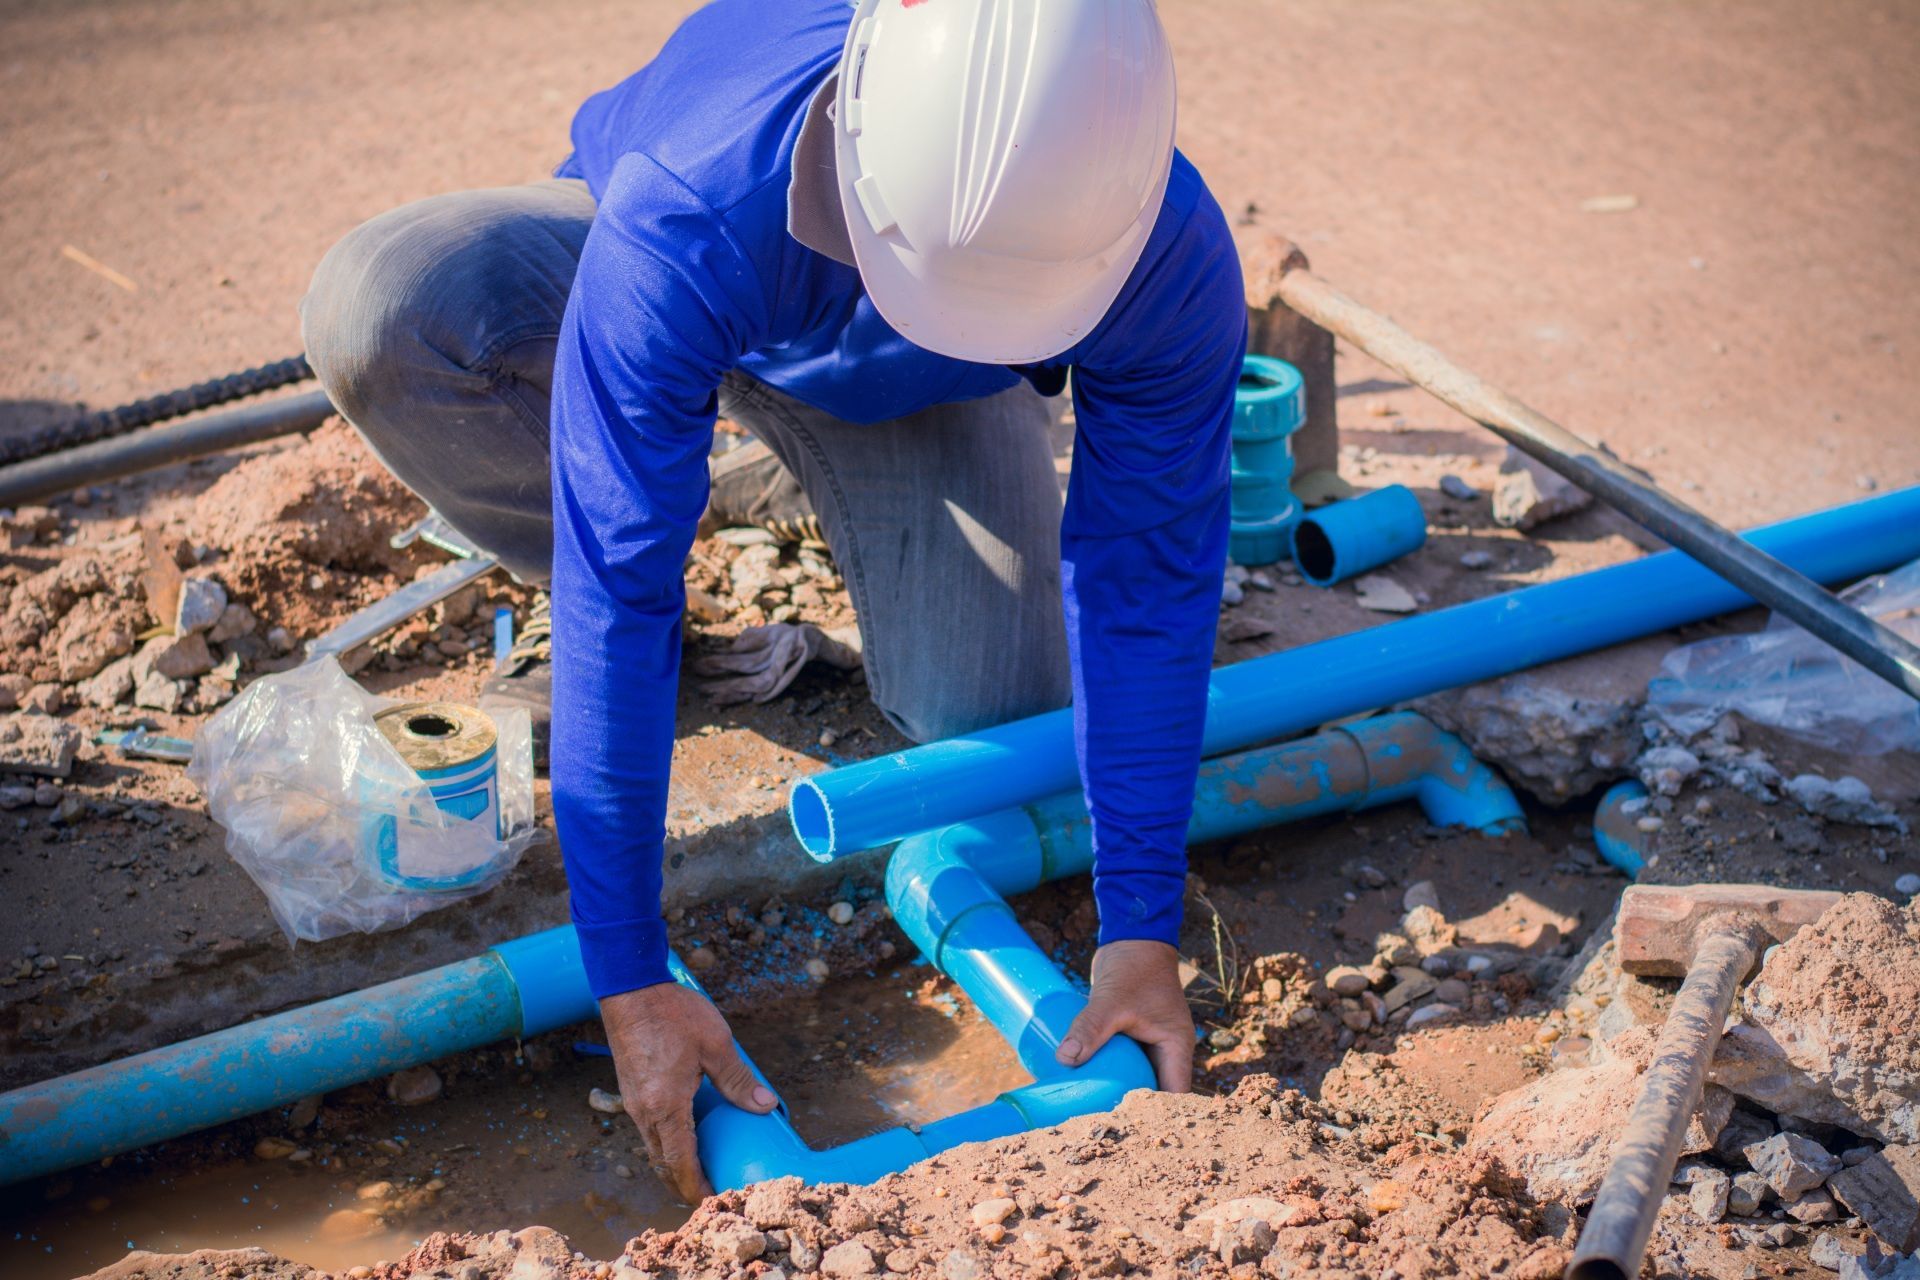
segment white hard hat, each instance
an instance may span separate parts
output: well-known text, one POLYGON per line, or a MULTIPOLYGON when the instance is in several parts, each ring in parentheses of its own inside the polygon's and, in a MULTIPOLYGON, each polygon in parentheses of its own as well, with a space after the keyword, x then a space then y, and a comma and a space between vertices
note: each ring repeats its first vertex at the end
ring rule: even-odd
POLYGON ((878 312, 915 346, 980 364, 1040 362, 1072 347, 1103 317, 1141 255, 1159 212, 1172 162, 1176 94, 1171 54, 1152 0, 860 0, 843 52, 835 107, 836 163, 844 216, 862 280, 878 312))

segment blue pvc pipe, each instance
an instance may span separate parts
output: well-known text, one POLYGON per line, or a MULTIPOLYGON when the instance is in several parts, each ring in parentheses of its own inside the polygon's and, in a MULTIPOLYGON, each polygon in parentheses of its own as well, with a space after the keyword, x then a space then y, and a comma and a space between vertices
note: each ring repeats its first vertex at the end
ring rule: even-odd
POLYGON ((1287 556, 1289 535, 1301 511, 1291 487, 1294 469, 1292 438, 1306 420, 1305 383, 1295 366, 1269 356, 1247 355, 1235 397, 1231 431, 1230 556, 1237 563, 1248 566, 1269 565, 1287 556))
POLYGON ((1603 795, 1594 818, 1594 838, 1600 854, 1608 863, 1632 878, 1636 878, 1645 867, 1648 852, 1651 846, 1651 833, 1640 830, 1637 824, 1644 811, 1643 803, 1650 793, 1638 780, 1627 780, 1615 784, 1603 795))
POLYGON ((1419 549, 1427 539, 1427 521, 1417 497, 1406 485, 1391 485, 1353 499, 1330 504, 1302 517, 1291 532, 1291 552, 1297 571, 1310 583, 1324 588, 1366 573, 1419 549))
MULTIPOLYGON (((1306 731, 1349 715, 1525 669, 1752 605, 1750 598, 1683 554, 1673 551, 1431 613, 1218 669, 1212 677, 1203 754, 1210 756, 1306 731)), ((1070 712, 1062 710, 828 771, 797 783, 789 807, 796 835, 810 854, 823 861, 1066 791, 1078 782, 1070 712)), ((1767 526, 1748 535, 1754 544, 1823 584, 1847 581, 1920 557, 1920 486, 1767 526)))
MULTIPOLYGON (((499 1040, 557 1030, 597 1014, 571 927, 505 942, 479 957, 0 1095, 0 1185, 136 1148, 499 1040)), ((700 1155, 712 1181, 723 1189, 790 1174, 815 1182, 868 1182, 959 1144, 1004 1136, 1115 1106, 1129 1090, 1153 1085, 1152 1071, 1136 1043, 1119 1037, 1079 1069, 1062 1068, 1052 1056, 1085 1000, 1019 925, 1005 898, 1091 868, 1091 827, 1078 791, 1039 803, 914 838, 898 849, 887 869, 888 903, 908 936, 957 982, 1012 1046, 1034 1082, 986 1104, 922 1127, 894 1129, 828 1150, 809 1149, 782 1112, 760 1117, 733 1107, 704 1082, 694 1104, 700 1155)), ((1525 826, 1519 805, 1502 781, 1458 742, 1417 715, 1401 713, 1342 727, 1315 738, 1203 764, 1188 839, 1203 842, 1274 824, 1414 799, 1434 822, 1500 835, 1525 826)), ((700 984, 674 958, 675 979, 697 990, 700 984)))

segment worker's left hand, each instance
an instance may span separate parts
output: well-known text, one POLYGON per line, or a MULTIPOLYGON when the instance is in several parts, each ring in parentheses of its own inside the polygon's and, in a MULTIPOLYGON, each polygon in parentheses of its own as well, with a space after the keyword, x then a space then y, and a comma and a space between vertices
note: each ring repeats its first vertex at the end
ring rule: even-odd
POLYGON ((1144 939, 1111 942, 1099 948, 1094 957, 1089 1002, 1072 1024, 1056 1055, 1063 1065, 1078 1066, 1093 1056, 1115 1034, 1127 1034, 1141 1044, 1155 1068, 1159 1089, 1179 1094, 1190 1091, 1196 1031, 1178 974, 1179 954, 1171 945, 1144 939))

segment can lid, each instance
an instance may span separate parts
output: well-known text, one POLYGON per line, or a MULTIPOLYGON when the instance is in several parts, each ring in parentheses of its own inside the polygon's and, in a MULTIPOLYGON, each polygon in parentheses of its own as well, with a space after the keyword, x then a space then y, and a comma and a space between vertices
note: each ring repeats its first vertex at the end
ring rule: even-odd
POLYGON ((460 766, 479 758, 494 748, 498 733, 490 716, 477 708, 449 702, 421 702, 398 705, 375 714, 375 724, 411 768, 422 773, 460 766))

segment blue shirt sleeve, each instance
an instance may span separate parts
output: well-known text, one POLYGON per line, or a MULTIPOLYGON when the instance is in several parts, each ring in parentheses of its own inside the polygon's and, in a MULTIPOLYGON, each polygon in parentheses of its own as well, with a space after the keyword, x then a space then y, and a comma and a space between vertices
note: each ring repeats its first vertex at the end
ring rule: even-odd
POLYGON ((1186 870, 1185 841, 1199 759, 1229 531, 1230 447, 1233 400, 1246 343, 1246 313, 1238 259, 1218 205, 1203 194, 1170 244, 1131 281, 1113 318, 1080 355, 1073 372, 1077 435, 1062 534, 1063 588, 1073 675, 1076 744, 1093 832, 1095 894, 1100 916, 1100 942, 1150 938, 1177 945, 1186 870))
POLYGON ((685 596, 682 566, 707 499, 707 462, 720 379, 756 341, 767 310, 758 277, 722 219, 672 174, 644 155, 633 154, 616 168, 584 250, 559 339, 552 405, 552 464, 555 534, 552 586, 554 706, 552 750, 553 804, 586 975, 597 998, 668 981, 666 929, 660 913, 661 867, 685 596))

